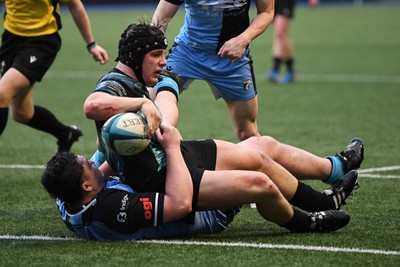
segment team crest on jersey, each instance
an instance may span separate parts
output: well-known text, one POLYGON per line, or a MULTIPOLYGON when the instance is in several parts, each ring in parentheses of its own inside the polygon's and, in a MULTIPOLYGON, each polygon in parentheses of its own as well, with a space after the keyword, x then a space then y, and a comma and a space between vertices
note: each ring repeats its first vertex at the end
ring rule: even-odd
POLYGON ((248 92, 250 90, 251 86, 251 80, 245 80, 243 83, 243 87, 246 92, 248 92))

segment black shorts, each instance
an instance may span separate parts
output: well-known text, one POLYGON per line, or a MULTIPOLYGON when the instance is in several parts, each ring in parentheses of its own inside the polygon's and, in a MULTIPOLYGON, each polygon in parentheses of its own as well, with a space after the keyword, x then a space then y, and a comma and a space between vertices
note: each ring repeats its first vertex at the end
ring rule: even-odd
POLYGON ((47 71, 55 60, 57 54, 61 47, 61 38, 57 32, 53 34, 35 37, 24 37, 13 34, 5 30, 2 35, 2 44, 0 50, 0 62, 4 62, 1 71, 2 76, 9 68, 13 67, 19 71, 33 84, 36 82, 40 82, 47 71))
POLYGON ((215 170, 216 165, 217 149, 216 145, 214 141, 207 139, 209 140, 187 141, 182 142, 181 147, 181 151, 193 181, 194 192, 193 199, 193 209, 197 211, 197 206, 198 198, 200 187, 201 180, 203 176, 205 170, 215 170))
POLYGON ((296 0, 277 0, 279 1, 275 1, 275 16, 278 15, 284 16, 291 19, 294 17, 295 6, 296 4, 296 0))
MULTIPOLYGON (((120 177, 122 181, 133 188, 137 192, 156 192, 165 193, 166 171, 165 167, 159 169, 159 164, 153 152, 149 147, 140 153, 133 156, 122 157, 125 163, 124 175, 120 177)), ((183 141, 181 144, 181 152, 191 176, 193 183, 193 199, 192 214, 188 217, 191 222, 194 218, 194 214, 197 209, 197 205, 201 180, 205 170, 215 170, 216 165, 217 149, 215 142, 212 140, 199 140, 197 141, 183 141)))

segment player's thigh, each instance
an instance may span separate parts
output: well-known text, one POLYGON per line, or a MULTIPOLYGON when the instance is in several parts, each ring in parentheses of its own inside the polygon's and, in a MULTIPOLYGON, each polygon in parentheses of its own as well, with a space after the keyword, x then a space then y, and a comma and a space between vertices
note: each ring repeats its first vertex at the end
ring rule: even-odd
POLYGON ((219 140, 215 140, 217 147, 217 151, 216 170, 252 170, 256 171, 260 170, 267 160, 268 160, 267 155, 255 149, 244 147, 246 146, 239 145, 224 141, 219 140))
POLYGON ((198 209, 221 209, 237 207, 243 204, 255 202, 269 195, 273 195, 277 193, 277 190, 272 181, 264 174, 260 172, 250 171, 232 170, 234 171, 206 171, 204 172, 200 186, 200 191, 198 201, 198 209))
POLYGON ((281 15, 279 15, 275 17, 274 22, 274 34, 276 38, 282 38, 288 34, 290 22, 291 22, 289 18, 281 15))

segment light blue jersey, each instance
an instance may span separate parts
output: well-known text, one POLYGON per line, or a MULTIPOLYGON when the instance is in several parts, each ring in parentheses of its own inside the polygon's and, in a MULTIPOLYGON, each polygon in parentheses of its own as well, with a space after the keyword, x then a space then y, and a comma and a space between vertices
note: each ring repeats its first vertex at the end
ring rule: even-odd
POLYGON ((216 53, 223 44, 228 40, 242 33, 249 25, 249 16, 248 12, 250 7, 251 0, 197 0, 175 1, 172 0, 171 3, 176 2, 185 2, 185 22, 174 42, 179 44, 181 43, 207 51, 216 53))
POLYGON ((220 98, 233 101, 246 101, 254 98, 257 94, 251 56, 249 46, 240 60, 233 62, 228 58, 221 58, 217 54, 222 45, 228 40, 237 36, 247 29, 249 25, 249 16, 250 0, 188 0, 184 1, 174 0, 166 0, 174 4, 180 4, 184 2, 185 6, 185 22, 176 38, 167 59, 168 63, 166 69, 176 73, 181 76, 184 88, 187 89, 191 82, 196 79, 205 80, 210 86, 216 99, 220 98))

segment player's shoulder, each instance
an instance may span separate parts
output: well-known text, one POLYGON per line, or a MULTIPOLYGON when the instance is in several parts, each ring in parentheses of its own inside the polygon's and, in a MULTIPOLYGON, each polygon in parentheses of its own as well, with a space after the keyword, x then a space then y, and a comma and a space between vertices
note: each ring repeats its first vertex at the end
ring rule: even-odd
POLYGON ((123 73, 119 71, 112 70, 100 78, 95 87, 94 92, 104 92, 110 94, 119 96, 140 97, 147 96, 145 97, 150 98, 149 94, 146 87, 142 83, 123 73))

